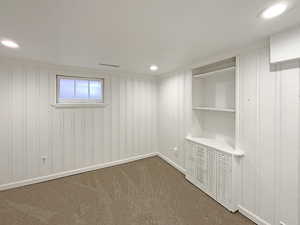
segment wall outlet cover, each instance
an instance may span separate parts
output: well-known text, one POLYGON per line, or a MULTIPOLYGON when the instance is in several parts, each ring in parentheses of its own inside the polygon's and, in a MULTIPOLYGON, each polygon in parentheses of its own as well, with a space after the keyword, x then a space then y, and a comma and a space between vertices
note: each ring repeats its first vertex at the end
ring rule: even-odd
POLYGON ((47 158, 47 156, 42 156, 41 158, 44 164, 46 162, 47 158))

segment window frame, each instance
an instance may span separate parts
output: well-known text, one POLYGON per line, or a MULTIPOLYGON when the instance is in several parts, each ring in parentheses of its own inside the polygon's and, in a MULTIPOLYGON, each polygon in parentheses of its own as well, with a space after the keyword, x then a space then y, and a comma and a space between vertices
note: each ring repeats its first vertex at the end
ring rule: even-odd
MULTIPOLYGON (((55 77, 55 90, 56 88, 55 95, 55 105, 58 106, 83 106, 87 105, 102 106, 105 104, 105 79, 102 77, 85 77, 79 76, 61 75, 57 74, 55 77), (60 80, 62 79, 67 79, 76 81, 77 80, 99 81, 102 85, 102 98, 101 100, 93 99, 59 99, 60 87, 60 80)), ((76 88, 76 83, 75 81, 74 87, 76 88)))

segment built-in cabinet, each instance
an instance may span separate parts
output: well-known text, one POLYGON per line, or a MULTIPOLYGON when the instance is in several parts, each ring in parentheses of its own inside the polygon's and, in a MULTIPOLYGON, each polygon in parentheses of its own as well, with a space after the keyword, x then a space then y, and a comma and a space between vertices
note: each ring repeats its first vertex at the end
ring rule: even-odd
MULTIPOLYGON (((232 205, 236 207, 238 202, 239 212, 245 215, 258 224, 268 224, 277 225, 281 222, 288 225, 300 225, 300 203, 298 198, 299 188, 299 168, 299 128, 300 110, 299 106, 300 62, 296 65, 290 62, 278 65, 274 68, 270 64, 269 41, 265 43, 260 43, 243 50, 237 57, 235 71, 235 113, 212 111, 192 110, 191 93, 197 79, 188 72, 178 72, 162 78, 160 85, 159 129, 160 151, 178 165, 185 168, 190 168, 191 164, 187 162, 191 147, 195 143, 206 141, 204 146, 213 145, 215 150, 223 146, 222 150, 233 149, 236 154, 238 149, 246 152, 244 156, 231 156, 232 170, 232 205), (217 130, 220 136, 228 131, 234 131, 234 145, 226 148, 214 139, 205 139, 201 132, 201 119, 207 114, 207 119, 218 120, 213 126, 206 126, 208 128, 217 130), (173 151, 173 146, 177 146, 189 132, 195 142, 185 141, 184 151, 179 144, 179 151, 173 151), (193 131, 191 127, 192 114, 193 112, 193 131), (221 126, 221 122, 226 123, 226 126, 221 126), (225 129, 221 134, 221 128, 225 129)), ((208 173, 215 174, 212 166, 208 173)), ((208 179, 217 180, 214 176, 208 176, 208 179)), ((218 187, 213 184, 214 188, 218 187)))
POLYGON ((243 152, 236 148, 235 138, 236 134, 236 103, 236 82, 237 72, 236 57, 197 68, 193 70, 192 85, 192 106, 193 116, 192 127, 190 133, 186 138, 187 143, 186 148, 186 178, 195 185, 217 201, 231 211, 237 211, 237 202, 239 190, 239 174, 237 170, 239 169, 239 159, 243 156, 243 152))

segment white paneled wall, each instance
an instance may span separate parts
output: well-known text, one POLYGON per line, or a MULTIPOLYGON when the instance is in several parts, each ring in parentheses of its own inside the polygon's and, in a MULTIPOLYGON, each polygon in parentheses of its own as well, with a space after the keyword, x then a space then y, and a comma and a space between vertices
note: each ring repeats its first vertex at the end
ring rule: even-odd
POLYGON ((277 224, 281 221, 287 224, 299 224, 298 211, 298 199, 299 129, 299 89, 300 63, 286 64, 277 65, 270 68, 269 63, 268 51, 264 48, 248 52, 240 56, 240 97, 239 101, 240 109, 240 147, 245 150, 246 155, 242 162, 242 173, 243 177, 242 188, 242 199, 241 206, 271 224, 277 224))
POLYGON ((1 123, 0 130, 0 185, 11 183, 24 180, 81 168, 94 165, 101 164, 139 155, 156 152, 156 147, 157 84, 156 80, 150 77, 113 75, 107 75, 96 71, 65 67, 60 67, 30 62, 0 58, 0 99, 1 103, 0 118, 1 123), (54 80, 56 74, 81 75, 96 77, 106 75, 105 86, 108 90, 108 106, 101 108, 56 108, 52 106, 54 95, 54 80), (44 163, 42 157, 47 157, 44 163))
POLYGON ((159 146, 160 152, 173 161, 183 167, 185 159, 184 154, 184 138, 189 130, 191 122, 192 108, 191 97, 192 93, 192 84, 191 80, 192 78, 191 71, 184 71, 173 74, 170 74, 163 77, 162 78, 159 83, 159 105, 158 110, 159 120, 158 118, 159 123, 158 127, 159 133, 159 146))
MULTIPOLYGON (((242 189, 240 206, 242 212, 253 219, 258 223, 277 225, 281 221, 288 225, 299 225, 299 185, 300 170, 299 163, 300 153, 299 138, 300 134, 299 129, 299 104, 300 62, 289 65, 278 65, 270 71, 268 49, 263 47, 256 49, 248 50, 240 55, 239 103, 239 129, 238 141, 241 149, 245 151, 245 156, 242 161, 242 189)), ((185 167, 183 143, 188 131, 191 118, 190 106, 191 98, 190 92, 191 88, 189 83, 191 78, 190 73, 182 72, 162 77, 159 86, 159 147, 160 151, 180 166, 185 167), (178 152, 171 150, 175 146, 179 146, 178 152)))

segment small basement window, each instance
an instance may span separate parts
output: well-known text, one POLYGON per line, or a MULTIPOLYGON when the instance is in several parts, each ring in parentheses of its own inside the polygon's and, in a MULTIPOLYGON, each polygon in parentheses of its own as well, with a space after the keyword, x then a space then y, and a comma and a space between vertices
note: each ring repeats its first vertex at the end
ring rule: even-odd
POLYGON ((59 104, 104 104, 104 78, 90 78, 78 77, 64 76, 56 75, 56 103, 59 104))

